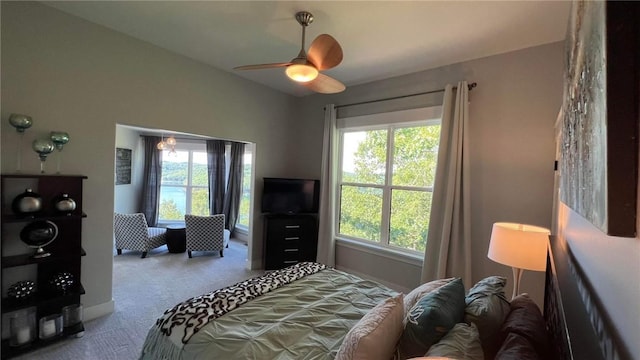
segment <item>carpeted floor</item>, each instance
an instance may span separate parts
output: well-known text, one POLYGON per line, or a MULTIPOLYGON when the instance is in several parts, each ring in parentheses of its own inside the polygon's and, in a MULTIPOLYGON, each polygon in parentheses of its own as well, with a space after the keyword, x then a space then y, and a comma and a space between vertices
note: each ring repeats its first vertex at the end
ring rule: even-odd
POLYGON ((62 360, 66 359, 73 360, 121 360, 138 359, 145 338, 149 329, 165 310, 186 299, 262 274, 262 271, 250 271, 246 269, 247 246, 232 239, 222 258, 215 252, 194 252, 194 257, 190 260, 186 253, 176 254, 168 253, 165 246, 155 249, 144 259, 140 259, 140 253, 123 251, 123 255, 114 257, 113 287, 113 297, 115 301, 115 310, 112 314, 85 323, 85 335, 81 338, 71 338, 16 358, 22 360, 62 360))

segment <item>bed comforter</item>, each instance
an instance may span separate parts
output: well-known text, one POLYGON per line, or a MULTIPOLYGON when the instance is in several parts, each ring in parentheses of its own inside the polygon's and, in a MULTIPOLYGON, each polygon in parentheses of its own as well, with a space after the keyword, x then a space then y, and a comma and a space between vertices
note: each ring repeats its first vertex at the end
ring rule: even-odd
POLYGON ((366 312, 382 301, 398 293, 375 282, 333 269, 328 268, 293 281, 259 296, 208 322, 191 335, 187 342, 166 352, 167 340, 165 335, 158 335, 157 325, 151 329, 144 346, 141 359, 333 359, 348 331, 363 317, 366 312))

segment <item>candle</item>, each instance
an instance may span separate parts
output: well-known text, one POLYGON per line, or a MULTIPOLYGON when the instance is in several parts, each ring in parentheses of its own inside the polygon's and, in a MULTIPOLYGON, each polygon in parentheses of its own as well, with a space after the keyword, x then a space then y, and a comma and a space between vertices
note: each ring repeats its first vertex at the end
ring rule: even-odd
POLYGON ((41 333, 43 338, 47 338, 52 336, 56 334, 56 329, 55 320, 46 320, 42 325, 41 333))
POLYGON ((24 326, 26 327, 19 328, 16 332, 16 341, 18 345, 22 345, 27 343, 31 341, 31 332, 29 326, 24 326))

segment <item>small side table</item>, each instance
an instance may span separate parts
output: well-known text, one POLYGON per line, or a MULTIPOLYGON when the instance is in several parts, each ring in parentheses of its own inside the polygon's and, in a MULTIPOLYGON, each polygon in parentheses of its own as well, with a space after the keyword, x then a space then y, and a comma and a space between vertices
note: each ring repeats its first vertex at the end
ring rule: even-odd
POLYGON ((166 225, 166 238, 168 251, 171 253, 182 253, 186 251, 186 231, 184 225, 166 225))

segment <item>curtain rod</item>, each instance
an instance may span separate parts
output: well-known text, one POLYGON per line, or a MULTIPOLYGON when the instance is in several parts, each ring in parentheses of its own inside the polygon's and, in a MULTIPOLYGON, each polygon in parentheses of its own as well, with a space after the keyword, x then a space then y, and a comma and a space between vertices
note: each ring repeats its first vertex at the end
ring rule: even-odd
MULTIPOLYGON (((410 97, 442 92, 446 90, 444 88, 442 89, 434 90, 430 91, 417 93, 398 96, 373 100, 359 102, 340 105, 335 106, 336 110, 337 109, 344 107, 359 105, 371 103, 398 99, 410 97)), ((468 90, 470 91, 477 86, 477 82, 475 82, 468 84, 468 90)), ((456 85, 453 89, 457 89, 456 85)))
MULTIPOLYGON (((138 136, 143 137, 148 137, 146 136, 153 137, 164 137, 165 139, 172 136, 173 137, 177 140, 223 140, 225 139, 220 139, 213 138, 197 137, 182 137, 171 135, 172 134, 168 132, 164 134, 170 134, 168 135, 162 136, 158 136, 154 134, 141 134, 138 136)), ((226 141, 232 141, 230 140, 225 140, 226 141)))

